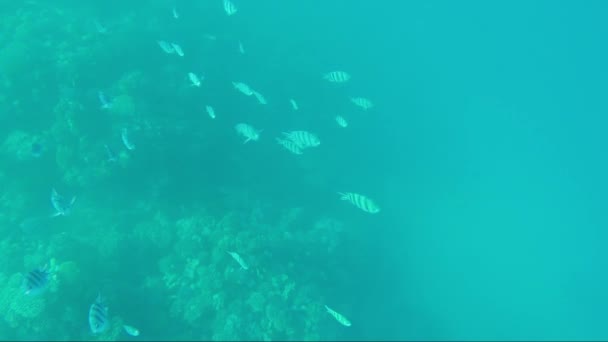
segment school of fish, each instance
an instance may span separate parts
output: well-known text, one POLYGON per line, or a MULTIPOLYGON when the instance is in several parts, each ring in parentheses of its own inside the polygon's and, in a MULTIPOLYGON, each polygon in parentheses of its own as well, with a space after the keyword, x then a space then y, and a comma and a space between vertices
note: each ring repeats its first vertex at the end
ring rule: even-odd
MULTIPOLYGON (((301 129, 297 129, 283 132, 275 138, 277 144, 290 153, 296 155, 301 155, 309 149, 320 148, 321 141, 318 135, 312 131, 301 129)), ((30 270, 24 275, 23 290, 26 295, 34 296, 42 294, 48 287, 51 280, 52 272, 46 267, 30 270)), ((99 294, 89 308, 88 317, 90 331, 94 334, 100 334, 108 329, 110 322, 108 308, 103 297, 99 294)), ((365 213, 376 214, 380 212, 380 208, 375 201, 364 195, 353 192, 339 192, 339 199, 348 202, 365 213)), ((62 196, 53 188, 51 192, 51 203, 54 210, 50 217, 63 216, 68 216, 72 210, 77 196, 66 198, 62 196)), ((262 130, 255 128, 252 124, 241 122, 233 126, 243 144, 259 141, 262 130)), ((243 81, 238 80, 229 82, 236 91, 248 97, 254 98, 259 105, 267 105, 268 101, 264 95, 243 81)), ((320 79, 339 87, 343 84, 352 82, 353 78, 350 73, 343 70, 333 70, 320 74, 320 79)), ((183 48, 179 43, 157 39, 156 43, 165 54, 187 58, 183 48)), ((353 106, 364 111, 369 111, 375 107, 374 103, 369 98, 357 95, 346 98, 353 106)), ((131 139, 131 129, 125 126, 120 129, 120 139, 125 149, 131 153, 136 153, 135 145, 131 139)), ((185 75, 190 87, 201 88, 202 83, 205 78, 199 73, 188 71, 185 75)), ((113 109, 114 103, 100 89, 97 93, 100 110, 108 111, 113 109)), ((350 320, 325 304, 325 311, 341 325, 347 327, 351 326, 350 320)), ((236 4, 230 0, 216 0, 221 1, 221 5, 227 17, 231 17, 240 12, 236 4)), ((241 255, 233 251, 226 252, 242 270, 249 270, 250 266, 245 261, 241 255)), ((281 101, 291 107, 292 111, 304 112, 294 98, 288 98, 281 101)), ((125 324, 122 329, 129 335, 135 337, 140 335, 139 329, 125 324)), ((349 124, 345 117, 338 114, 335 118, 335 123, 341 128, 347 128, 349 124)), ((104 147, 109 163, 119 159, 106 143, 104 147)), ((204 110, 211 119, 216 119, 216 110, 211 105, 205 105, 204 110)), ((95 20, 96 31, 101 34, 107 34, 108 30, 95 20)), ((245 50, 242 40, 238 40, 236 44, 238 53, 244 56, 245 50)), ((175 20, 179 20, 181 16, 176 7, 172 7, 170 11, 171 15, 175 20)), ((210 40, 218 39, 215 35, 204 34, 203 37, 210 40)))

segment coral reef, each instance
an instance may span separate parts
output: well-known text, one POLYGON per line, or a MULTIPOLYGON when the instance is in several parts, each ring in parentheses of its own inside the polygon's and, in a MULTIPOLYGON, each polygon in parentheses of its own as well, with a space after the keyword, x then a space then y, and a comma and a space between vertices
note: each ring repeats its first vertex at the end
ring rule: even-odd
MULTIPOLYGON (((231 215, 218 219, 202 214, 178 219, 175 223, 177 238, 173 252, 161 260, 159 264, 165 286, 171 294, 171 314, 192 326, 211 321, 213 325, 209 335, 194 336, 194 338, 220 340, 260 339, 271 340, 306 340, 320 337, 318 321, 322 314, 321 289, 306 284, 307 279, 301 276, 307 272, 295 266, 298 262, 298 251, 294 250, 292 254, 281 254, 282 274, 276 267, 275 254, 261 252, 278 245, 289 245, 294 236, 266 225, 244 229, 237 227, 237 218, 231 215), (243 270, 225 251, 237 251, 250 265, 248 270, 243 270)), ((340 224, 332 220, 324 219, 313 224, 313 229, 296 229, 302 240, 326 252, 336 248, 336 234, 341 231, 340 224), (326 238, 316 239, 322 233, 326 238)), ((280 220, 279 226, 286 228, 300 218, 301 210, 289 210, 280 220)))
MULTIPOLYGON (((141 18, 136 10, 128 10, 113 18, 117 34, 110 37, 89 27, 82 19, 90 14, 76 6, 69 8, 30 0, 11 15, 4 15, 0 24, 0 112, 8 114, 0 149, 3 167, 0 171, 0 259, 4 261, 0 268, 0 312, 5 325, 0 325, 0 335, 11 339, 96 340, 125 340, 124 317, 147 317, 160 339, 233 340, 315 340, 328 337, 320 322, 325 318, 323 276, 340 267, 338 254, 345 229, 342 222, 302 207, 290 208, 288 204, 273 202, 243 186, 222 185, 229 182, 218 170, 249 166, 250 160, 235 161, 208 142, 215 128, 197 124, 203 120, 190 110, 201 102, 177 75, 162 91, 171 92, 181 100, 167 103, 157 88, 159 72, 179 71, 173 63, 158 70, 133 64, 127 51, 148 48, 146 44, 120 36, 124 33, 152 27, 159 19, 141 18), (102 335, 91 335, 87 329, 87 314, 92 298, 101 293, 109 298, 111 325, 102 335), (47 264, 53 272, 49 290, 38 296, 26 296, 21 289, 24 273, 47 264), (55 187, 78 198, 69 214, 51 216, 50 190, 55 187), (138 147, 134 151, 123 146, 120 131, 127 127, 138 147), (184 164, 184 160, 204 153, 213 161, 206 165, 184 164), (97 92, 103 89, 111 102, 111 107, 100 108, 97 92), (117 53, 121 52, 129 68, 116 64, 117 53), (193 140, 193 148, 170 142, 193 140), (199 188, 188 183, 208 176, 199 188), (44 149, 44 157, 35 153, 36 142, 44 149), (107 74, 92 73, 93 67, 108 70, 107 74), (184 201, 182 192, 194 192, 184 201), (185 191, 171 189, 178 184, 185 191)), ((145 32, 144 37, 154 47, 154 37, 145 32)))
POLYGON ((3 276, 0 279, 3 285, 0 291, 0 312, 4 314, 4 319, 10 326, 14 328, 18 326, 32 326, 36 324, 35 319, 42 313, 45 308, 45 298, 41 296, 29 296, 25 295, 22 287, 23 275, 18 272, 9 277, 3 276))

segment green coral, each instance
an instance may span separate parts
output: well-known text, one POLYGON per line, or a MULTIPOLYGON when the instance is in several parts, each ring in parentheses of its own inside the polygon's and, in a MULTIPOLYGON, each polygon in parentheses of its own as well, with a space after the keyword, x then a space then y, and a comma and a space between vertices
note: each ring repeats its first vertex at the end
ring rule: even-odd
POLYGON ((44 311, 45 305, 45 301, 44 296, 26 296, 22 289, 23 275, 18 272, 7 279, 3 275, 0 279, 3 286, 0 290, 0 310, 4 315, 5 320, 12 328, 25 324, 31 324, 32 320, 40 315, 44 311))
POLYGON ((132 235, 139 241, 141 241, 146 244, 152 243, 156 248, 163 249, 168 248, 173 240, 174 236, 173 230, 171 228, 169 219, 163 213, 156 211, 151 219, 145 219, 136 224, 133 230, 132 235))
MULTIPOLYGON (((64 289, 76 286, 81 272, 78 264, 72 261, 66 261, 61 263, 57 263, 55 267, 51 266, 54 274, 52 285, 55 284, 54 286, 55 290, 60 287, 64 289)), ((50 289, 53 290, 53 287, 50 289)))
MULTIPOLYGON (((309 286, 299 286, 296 276, 305 280, 297 269, 295 259, 283 259, 282 272, 272 263, 273 254, 265 252, 267 248, 297 236, 327 249, 331 239, 315 240, 312 234, 340 232, 338 221, 322 220, 315 224, 316 228, 308 231, 290 229, 298 235, 289 237, 265 224, 260 225, 268 229, 261 232, 239 229, 236 218, 232 214, 218 220, 202 212, 198 215, 180 218, 174 223, 177 230, 174 253, 162 260, 161 267, 167 288, 171 293, 171 312, 174 317, 180 317, 186 323, 192 326, 198 325, 203 316, 206 322, 213 322, 210 333, 196 338, 219 340, 232 339, 283 339, 294 340, 320 336, 318 321, 323 312, 315 309, 322 306, 314 289, 309 286), (237 251, 250 266, 248 270, 243 270, 225 251, 237 251)), ((299 219, 302 210, 292 210, 283 215, 279 224, 286 228, 299 219)), ((258 218, 263 216, 256 210, 258 218)))
POLYGON ((266 299, 265 298, 260 292, 252 292, 247 300, 247 303, 250 307, 253 312, 257 313, 261 312, 264 308, 266 303, 266 299))

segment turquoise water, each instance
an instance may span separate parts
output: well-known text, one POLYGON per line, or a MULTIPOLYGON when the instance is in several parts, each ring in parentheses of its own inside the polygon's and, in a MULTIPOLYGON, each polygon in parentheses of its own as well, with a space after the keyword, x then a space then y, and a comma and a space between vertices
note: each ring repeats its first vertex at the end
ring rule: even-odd
POLYGON ((604 2, 513 1, 508 3, 433 1, 415 2, 234 0, 238 12, 228 17, 220 1, 78 1, 16 1, 0 5, 0 257, 0 339, 198 340, 284 340, 385 339, 428 340, 605 340, 608 336, 604 323, 606 276, 606 198, 607 56, 604 2), (274 139, 289 130, 310 130, 322 143, 295 156, 277 144, 274 139), (20 285, 26 273, 48 263, 54 276, 44 294, 27 297, 20 285), (108 329, 100 335, 90 333, 87 311, 100 293, 109 309, 108 329), (338 191, 368 195, 382 210, 370 214, 339 198, 338 191), (68 199, 77 196, 69 215, 54 217, 50 199, 52 188, 68 199), (241 121, 261 130, 259 140, 244 143, 233 127, 241 121), (265 105, 233 88, 234 82, 246 82, 268 100, 265 105), (342 85, 325 81, 322 75, 332 70, 346 70, 353 78, 342 85), (164 53, 156 41, 178 42, 185 56, 164 53), (369 97, 375 106, 365 112, 348 101, 351 96, 369 97), (353 323, 346 328, 325 312, 326 304, 353 323), (187 72, 205 76, 200 87, 191 86, 187 72), (136 148, 129 151, 120 139, 123 127, 136 148), (111 109, 100 109, 99 90, 113 104, 111 109), (226 251, 236 251, 248 265, 246 271, 226 251), (124 324, 140 329, 140 337, 128 336, 124 324), (343 115, 350 125, 341 129, 333 118, 343 115), (104 145, 114 151, 117 161, 109 162, 104 145), (207 116, 205 105, 215 107, 216 119, 207 116), (42 146, 41 156, 32 155, 32 143, 42 146), (296 99, 300 110, 293 110, 288 99, 296 99), (95 21, 108 30, 99 33, 95 21))

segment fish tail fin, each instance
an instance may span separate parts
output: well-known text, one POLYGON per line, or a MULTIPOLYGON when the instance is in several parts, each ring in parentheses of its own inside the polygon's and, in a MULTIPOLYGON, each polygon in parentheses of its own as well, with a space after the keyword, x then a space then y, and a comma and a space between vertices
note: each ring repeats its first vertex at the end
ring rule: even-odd
POLYGON ((348 195, 346 193, 338 192, 339 196, 340 194, 340 199, 343 200, 347 200, 348 195))

